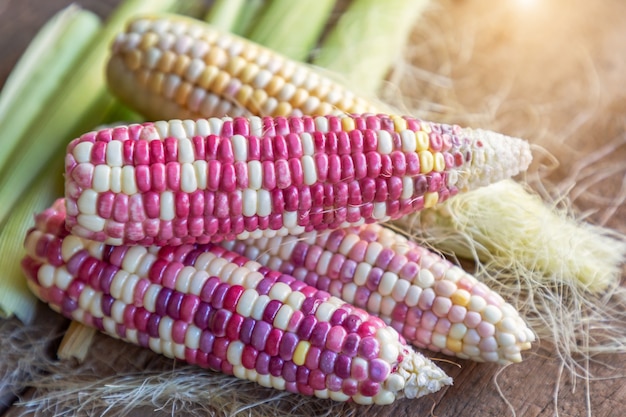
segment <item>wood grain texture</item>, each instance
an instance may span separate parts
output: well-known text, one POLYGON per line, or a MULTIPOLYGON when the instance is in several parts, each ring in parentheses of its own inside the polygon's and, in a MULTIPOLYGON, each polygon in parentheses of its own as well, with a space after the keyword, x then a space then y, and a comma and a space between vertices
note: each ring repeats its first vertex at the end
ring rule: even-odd
MULTIPOLYGON (((460 40, 452 60, 454 65, 450 72, 454 76, 459 74, 457 95, 469 113, 480 113, 508 82, 510 87, 496 111, 500 112, 501 127, 505 132, 541 139, 552 150, 565 155, 564 163, 554 175, 565 177, 572 162, 624 132, 626 99, 626 3, 620 0, 600 2, 572 1, 562 12, 558 21, 538 17, 529 19, 537 28, 552 25, 545 38, 535 38, 525 35, 524 26, 501 10, 486 8, 486 1, 441 0, 427 18, 441 20, 443 28, 459 31, 451 38, 460 40), (580 115, 577 109, 588 108, 590 99, 587 88, 592 82, 601 87, 588 123, 578 130, 565 132, 580 115), (512 84, 509 77, 494 75, 493 67, 506 65, 517 70, 512 84), (538 114, 544 121, 530 129, 528 107, 541 108, 538 114), (547 139, 557 130, 573 138, 567 145, 547 139), (580 78, 585 62, 593 64, 593 76, 580 78), (469 55, 461 53, 463 44, 479 52, 469 55), (470 40, 465 37, 471 27, 478 34, 470 40), (511 19, 510 25, 501 25, 502 19, 511 19)), ((585 381, 569 379, 567 371, 563 372, 549 345, 539 343, 525 358, 524 362, 503 369, 497 366, 459 361, 455 364, 441 362, 441 366, 455 379, 454 385, 432 396, 416 401, 403 400, 390 407, 337 407, 340 413, 365 417, 438 416, 472 416, 499 417, 513 415, 528 417, 580 417, 588 415, 585 381), (561 388, 555 393, 558 380, 561 388)), ((84 365, 70 363, 63 365, 81 375, 85 383, 94 384, 123 372, 167 371, 184 365, 102 335, 98 335, 84 365)), ((0 85, 36 31, 53 13, 68 4, 70 0, 0 0, 0 85)), ((621 417, 626 415, 626 386, 623 380, 612 376, 626 374, 626 357, 622 355, 605 355, 589 366, 597 379, 589 382, 590 402, 593 417, 621 417)), ((83 0, 79 3, 104 17, 110 12, 118 0, 83 0)), ((607 219, 607 224, 626 233, 626 210, 622 205, 607 219)), ((173 411, 165 406, 160 412, 148 407, 133 410, 134 416, 171 415, 173 411)), ((623 177, 608 178, 602 185, 609 195, 617 193, 622 185, 623 177)), ((67 327, 67 322, 44 309, 42 315, 59 328, 67 327)), ((25 409, 17 403, 4 409, 3 417, 23 415, 25 409)), ((0 376, 0 399, 13 398, 4 382, 8 371, 0 376)), ((579 204, 585 209, 594 207, 593 202, 581 199, 579 204)), ((625 160, 624 149, 611 155, 616 160, 625 160)), ((115 415, 125 404, 119 404, 107 415, 115 415)), ((27 390, 21 394, 26 399, 36 394, 27 390)), ((11 370, 12 363, 4 363, 1 370, 11 370)), ((312 399, 321 404, 320 415, 328 403, 312 399)), ((259 388, 260 399, 269 392, 259 388)), ((88 415, 96 415, 103 410, 92 410, 88 415)), ((546 2, 563 6, 562 1, 546 2)), ((601 208, 598 217, 607 212, 601 208)), ((186 416, 182 409, 177 415, 186 416)))

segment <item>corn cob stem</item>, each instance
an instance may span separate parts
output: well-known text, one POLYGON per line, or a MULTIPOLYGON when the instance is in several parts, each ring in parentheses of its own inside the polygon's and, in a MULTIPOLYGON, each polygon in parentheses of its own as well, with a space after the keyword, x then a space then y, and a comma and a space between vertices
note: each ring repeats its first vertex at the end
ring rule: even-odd
POLYGON ((66 316, 119 338, 150 348, 158 353, 280 389, 340 401, 352 400, 362 404, 388 404, 401 397, 414 398, 436 391, 452 382, 436 366, 406 345, 396 331, 381 320, 327 293, 308 286, 287 275, 273 271, 237 254, 211 244, 173 247, 113 247, 67 235, 63 200, 59 200, 49 209, 38 215, 25 241, 27 256, 22 263, 32 289, 38 297, 66 316))
POLYGON ((309 285, 328 292, 383 319, 417 347, 438 351, 461 358, 505 364, 522 360, 521 351, 529 348, 534 336, 514 308, 493 291, 460 268, 392 231, 376 224, 328 232, 310 232, 302 235, 223 242, 222 246, 271 268, 293 276, 309 285))
POLYGON ((69 143, 66 161, 66 202, 68 206, 68 228, 78 236, 114 244, 169 244, 218 242, 227 239, 281 235, 389 220, 429 207, 454 195, 510 176, 526 168, 530 160, 528 145, 523 141, 497 134, 426 122, 407 117, 365 114, 341 117, 242 118, 205 119, 138 124, 105 129, 85 134, 69 143))

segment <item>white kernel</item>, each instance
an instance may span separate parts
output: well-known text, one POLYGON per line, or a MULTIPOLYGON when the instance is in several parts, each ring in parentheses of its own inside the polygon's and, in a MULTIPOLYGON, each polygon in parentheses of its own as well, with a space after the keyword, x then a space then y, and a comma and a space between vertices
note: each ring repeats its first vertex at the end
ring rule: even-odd
POLYGON ((253 262, 248 262, 243 266, 250 271, 246 276, 243 286, 246 288, 256 288, 259 282, 264 278, 262 274, 258 272, 258 268, 256 269, 251 269, 250 266, 253 262))
MULTIPOLYGON (((257 214, 262 217, 268 216, 271 214, 272 210, 271 195, 269 191, 265 189, 259 189, 257 192, 257 214)), ((271 231, 267 231, 268 233, 271 231)))
POLYGON ((234 134, 230 139, 232 143, 234 157, 236 161, 247 161, 248 157, 248 152, 247 141, 245 137, 239 134, 234 134))
POLYGON ((372 205, 374 206, 372 216, 375 219, 380 222, 384 222, 388 220, 389 220, 389 216, 387 216, 387 203, 385 202, 376 202, 372 205))
POLYGON ((182 163, 181 166, 181 173, 180 184, 182 192, 191 193, 198 189, 197 175, 195 171, 194 165, 190 163, 182 163))
POLYGON ((121 174, 121 190, 124 194, 128 195, 132 195, 138 192, 136 181, 135 170, 133 166, 127 165, 122 167, 121 174))
POLYGON ((77 205, 80 212, 84 214, 92 215, 96 214, 97 210, 98 193, 94 190, 86 189, 81 194, 77 200, 77 205))
POLYGON ((122 301, 129 305, 133 304, 135 292, 135 288, 137 284, 140 279, 136 274, 132 274, 128 276, 123 285, 122 296, 122 301))
POLYGON ((398 392, 404 389, 405 385, 405 378, 397 373, 391 373, 387 379, 384 383, 386 389, 392 392, 398 392))
POLYGON ((273 326, 282 330, 286 331, 289 325, 292 316, 294 312, 294 310, 291 306, 287 304, 283 304, 279 309, 275 317, 273 322, 273 326))
POLYGON ((342 402, 348 401, 351 397, 340 391, 332 391, 328 390, 329 396, 329 398, 335 401, 342 402))
POLYGON ((379 357, 382 359, 387 361, 391 363, 395 363, 398 359, 399 351, 398 347, 396 343, 380 343, 380 350, 379 357))
POLYGON ((234 366, 240 367, 242 362, 242 355, 244 347, 244 344, 240 341, 235 340, 230 343, 227 349, 227 359, 230 364, 234 366))
POLYGON ((400 302, 406 299, 409 291, 412 286, 409 281, 402 279, 398 279, 394 286, 391 294, 394 299, 398 302, 400 302))
POLYGON ((210 252, 204 252, 197 258, 195 263, 194 266, 199 270, 204 270, 208 272, 208 269, 213 260, 217 257, 216 255, 210 252))
POLYGON ((391 404, 395 401, 396 397, 396 395, 388 390, 381 390, 374 396, 373 400, 375 404, 380 405, 387 405, 391 404))
POLYGON ((330 263, 330 261, 333 255, 333 253, 329 251, 323 251, 318 260, 316 265, 315 270, 319 275, 326 275, 328 272, 328 267, 330 263))
POLYGON ((516 338, 514 334, 504 332, 500 332, 496 334, 496 337, 499 345, 505 347, 514 346, 516 343, 516 338))
POLYGON ((241 296, 236 307, 237 313, 244 317, 248 317, 251 315, 254 304, 259 295, 257 291, 249 288, 244 291, 241 296))
POLYGON ((189 289, 190 294, 200 295, 205 284, 209 277, 209 275, 206 271, 202 270, 196 269, 198 267, 195 267, 196 271, 193 275, 190 280, 189 289))
POLYGON ((170 221, 175 218, 175 213, 174 196, 171 191, 163 191, 160 196, 160 220, 170 221))
POLYGON ((106 149, 106 162, 108 166, 115 167, 120 167, 123 165, 122 146, 122 142, 118 140, 112 140, 107 144, 106 149))
POLYGON ((77 163, 91 163, 91 154, 93 143, 88 141, 84 141, 86 142, 81 142, 76 145, 72 151, 72 154, 77 163))
POLYGON ((337 306, 327 301, 321 303, 318 307, 315 313, 315 317, 316 317, 318 321, 329 321, 334 313, 337 309, 337 306))
POLYGON ((296 228, 298 224, 297 223, 298 214, 297 212, 293 212, 285 211, 283 214, 283 222, 284 226, 288 229, 292 229, 296 228))
POLYGON ((372 292, 368 300, 367 305, 367 311, 371 312, 373 314, 377 314, 381 311, 381 306, 382 296, 376 292, 372 292))
POLYGON ((390 317, 393 311, 397 304, 395 300, 391 297, 391 296, 387 295, 382 297, 380 310, 380 314, 381 316, 390 317))
POLYGON ((471 311, 482 312, 482 311, 486 306, 487 305, 486 300, 482 297, 474 295, 470 296, 470 300, 467 308, 471 311))
POLYGON ((267 84, 273 78, 273 74, 269 71, 265 69, 261 69, 256 75, 252 82, 252 86, 257 89, 264 89, 267 84))
POLYGON ((250 133, 251 135, 259 137, 263 136, 264 133, 263 128, 263 122, 261 118, 257 116, 250 116, 248 119, 249 123, 249 127, 250 133))
POLYGON ((476 329, 468 329, 466 332, 464 338, 463 336, 463 341, 465 345, 469 345, 476 346, 480 343, 481 339, 481 338, 476 329))
MULTIPOLYGON (((178 141, 178 160, 181 164, 188 163, 193 163, 195 159, 193 144, 190 139, 185 138, 178 141)), ((189 123, 188 124, 189 120, 185 120, 183 123, 183 127, 185 130, 185 136, 189 137, 193 137, 193 133, 186 131, 192 128, 188 126, 195 126, 195 123, 189 123)))
POLYGON ((359 286, 364 286, 367 282, 368 276, 372 268, 371 264, 367 262, 362 262, 357 265, 353 279, 354 283, 359 286))
POLYGON ((74 277, 68 272, 66 267, 62 266, 56 270, 55 277, 55 285, 60 289, 65 291, 73 281, 74 277))
POLYGON ((145 247, 137 245, 138 246, 130 246, 127 251, 122 262, 122 268, 126 271, 130 273, 134 273, 136 272, 140 262, 147 253, 147 249, 145 247))
POLYGON ((402 177, 402 192, 400 198, 403 199, 407 199, 411 198, 414 192, 414 182, 412 177, 404 176, 406 177, 402 177))
POLYGON ((299 310, 301 308, 302 304, 306 298, 304 294, 298 291, 294 291, 290 293, 285 302, 295 310, 299 310))
POLYGON ((192 278, 196 272, 195 268, 191 266, 186 266, 181 269, 178 275, 175 282, 175 289, 180 292, 185 294, 188 293, 192 278))
POLYGON ((374 397, 369 396, 365 396, 359 393, 358 393, 352 397, 352 399, 356 404, 365 405, 369 405, 373 404, 374 400, 374 397))
POLYGON ((151 312, 156 312, 156 301, 159 293, 160 293, 162 286, 155 284, 151 284, 147 289, 144 295, 143 301, 143 305, 145 309, 151 312))
POLYGON ((111 317, 115 322, 116 323, 123 323, 124 321, 124 313, 126 305, 120 300, 116 300, 112 303, 111 308, 111 317))
POLYGON ((169 126, 169 132, 168 136, 181 140, 186 138, 186 133, 182 123, 182 120, 178 119, 173 119, 168 122, 169 126))
POLYGON ((295 247, 298 242, 298 238, 293 236, 288 236, 284 238, 275 238, 270 244, 270 250, 274 249, 273 250, 274 254, 278 255, 281 259, 286 260, 291 258, 293 251, 295 247))
POLYGON ((457 340, 462 340, 467 332, 468 330, 466 326, 462 323, 454 323, 451 327, 449 333, 449 337, 450 337, 457 340))
POLYGON ((383 247, 379 242, 374 241, 374 242, 369 243, 365 255, 365 257, 364 261, 369 264, 374 265, 375 265, 378 257, 384 248, 383 247))
POLYGON ((416 280, 415 284, 419 286, 423 289, 432 287, 433 286, 435 282, 435 278, 433 275, 429 270, 425 269, 421 269, 416 280))
POLYGON ((121 193, 122 189, 122 171, 121 167, 112 167, 110 170, 110 179, 109 184, 110 190, 114 193, 121 193))
POLYGON ((242 212, 243 216, 249 217, 255 215, 257 211, 257 192, 252 189, 245 189, 242 194, 242 198, 243 208, 242 212))
POLYGON ((94 294, 93 298, 91 299, 91 303, 89 309, 90 312, 92 316, 98 318, 102 318, 104 314, 102 310, 102 298, 103 294, 100 292, 94 294))
POLYGON ((309 132, 303 132, 300 134, 300 138, 303 154, 303 155, 307 155, 311 156, 315 154, 315 147, 314 142, 312 136, 309 132))
POLYGON ((39 281, 42 287, 46 288, 50 288, 54 285, 54 281, 55 269, 52 265, 48 264, 43 264, 39 269, 37 275, 39 281))
POLYGON ((302 112, 305 114, 314 114, 320 105, 320 100, 318 97, 314 96, 309 96, 304 102, 301 107, 302 107, 302 112))
POLYGON ((94 191, 99 192, 105 192, 110 189, 111 171, 110 166, 103 164, 99 164, 94 167, 93 179, 92 180, 92 187, 94 191))
POLYGON ((493 305, 487 305, 482 311, 482 315, 485 320, 491 323, 495 324, 499 322, 502 318, 503 316, 501 310, 497 307, 493 305))
POLYGON ((400 134, 402 142, 402 150, 405 152, 415 152, 417 147, 417 143, 416 139, 415 132, 408 130, 403 130, 400 134))
POLYGON ((263 176, 262 171, 262 165, 260 161, 256 160, 252 160, 247 163, 248 167, 248 179, 249 183, 248 184, 249 188, 253 190, 257 190, 261 189, 263 176))
POLYGON ((68 262, 70 258, 80 250, 84 249, 84 241, 80 238, 76 236, 72 235, 68 235, 63 239, 62 244, 61 251, 62 257, 65 262, 68 262))
POLYGON ((384 130, 378 130, 377 133, 378 142, 377 149, 379 153, 384 154, 390 154, 393 150, 393 141, 391 135, 388 131, 384 130))
POLYGON ((208 165, 206 161, 202 160, 197 160, 192 163, 194 172, 194 176, 196 183, 196 188, 202 190, 206 190, 207 186, 208 172, 208 165))
POLYGON ((265 309, 267 305, 270 301, 270 298, 266 295, 259 295, 254 304, 250 316, 256 320, 262 320, 265 309))
POLYGON ((477 347, 479 346, 464 343, 463 346, 463 352, 471 358, 475 358, 480 356, 480 348, 477 347))
POLYGON ((209 117, 210 134, 216 135, 220 136, 221 135, 223 123, 223 119, 214 117, 210 118, 209 117))
POLYGON ((110 293, 113 298, 118 299, 122 299, 124 285, 126 281, 130 274, 123 270, 118 270, 115 274, 111 282, 110 287, 110 293))
POLYGON ((197 58, 193 58, 190 62, 184 76, 190 83, 194 83, 202 73, 206 67, 205 61, 197 58))
POLYGON ((102 321, 105 332, 113 337, 118 338, 116 331, 116 328, 117 324, 112 318, 108 317, 103 317, 103 321, 102 321))
POLYGON ((104 230, 105 223, 104 219, 96 215, 79 214, 77 217, 77 223, 81 226, 90 231, 95 232, 99 232, 104 230))
POLYGON ((435 332, 432 333, 431 343, 435 346, 440 349, 445 349, 447 345, 447 339, 446 335, 445 335, 435 332))
POLYGON ((275 282, 268 294, 271 299, 276 300, 283 302, 287 299, 292 290, 286 283, 280 282, 275 282))
POLYGON ((172 331, 174 323, 174 320, 168 316, 162 316, 159 322, 158 328, 158 332, 161 340, 168 342, 172 342, 172 331))
POLYGON ((318 131, 322 133, 327 133, 329 128, 329 124, 327 118, 323 116, 316 116, 314 120, 316 128, 316 131, 318 131))
POLYGON ((286 382, 284 378, 280 377, 276 377, 272 375, 271 376, 271 384, 272 388, 273 388, 280 391, 284 391, 286 388, 286 382))
POLYGON ((190 349, 199 349, 199 343, 202 332, 203 331, 193 324, 189 324, 186 331, 185 336, 185 345, 190 349))
MULTIPOLYGON (((162 93, 165 98, 169 99, 173 99, 177 89, 181 83, 181 78, 177 75, 172 73, 165 76, 165 79, 163 85, 163 89, 162 93)), ((161 138, 165 138, 170 135, 163 136, 162 134, 161 138)))
POLYGON ((304 182, 307 185, 311 185, 315 184, 318 180, 317 171, 315 163, 313 157, 309 155, 304 155, 301 160, 303 172, 304 182))
POLYGON ((355 300, 356 296, 356 292, 358 289, 357 284, 356 286, 353 282, 349 282, 345 284, 344 284, 342 289, 341 290, 341 294, 337 294, 336 296, 341 296, 342 299, 349 303, 353 304, 355 300))
POLYGON ((391 294, 395 286, 398 281, 398 277, 397 274, 390 272, 384 272, 381 278, 380 285, 379 283, 378 291, 381 295, 386 296, 391 294))

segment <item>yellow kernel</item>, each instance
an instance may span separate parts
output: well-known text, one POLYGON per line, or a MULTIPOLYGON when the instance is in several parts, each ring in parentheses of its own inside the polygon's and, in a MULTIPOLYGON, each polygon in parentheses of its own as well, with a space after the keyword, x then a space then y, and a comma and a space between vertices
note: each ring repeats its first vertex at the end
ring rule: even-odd
POLYGON ((459 289, 453 293, 450 297, 454 305, 458 305, 461 306, 466 307, 469 305, 470 299, 471 296, 469 292, 463 289, 459 289))
POLYGON ((156 33, 152 32, 148 32, 144 33, 140 42, 138 46, 138 48, 144 51, 155 45, 156 45, 159 40, 159 36, 156 33))
POLYGON ((180 55, 178 56, 177 56, 174 62, 172 71, 176 74, 182 77, 186 72, 191 60, 188 55, 180 55))
POLYGON ((260 109, 267 100, 268 99, 268 95, 265 91, 260 89, 255 89, 249 101, 248 107, 251 113, 256 114, 260 114, 260 109))
POLYGON ((153 72, 149 77, 147 82, 149 90, 157 94, 159 94, 162 92, 162 88, 164 83, 164 74, 161 72, 153 72))
POLYGON ((207 65, 211 66, 215 66, 219 68, 223 67, 228 60, 228 58, 225 52, 221 47, 213 46, 205 57, 205 61, 207 65))
POLYGON ((239 77, 242 83, 247 84, 251 83, 251 82, 258 73, 259 71, 259 66, 253 63, 247 63, 239 75, 239 77))
POLYGON ((148 70, 142 69, 137 72, 137 80, 139 84, 144 88, 147 84, 150 77, 151 72, 148 70))
POLYGON ((421 130, 427 134, 431 133, 432 131, 431 125, 427 122, 423 122, 419 125, 421 126, 421 130))
POLYGON ((171 51, 165 51, 162 55, 157 65, 157 69, 163 73, 167 73, 171 72, 173 66, 176 58, 176 55, 171 51))
POLYGON ((297 108, 297 107, 301 106, 308 97, 309 95, 307 91, 305 89, 301 88, 297 88, 293 95, 289 101, 289 102, 292 106, 297 108))
POLYGON ((334 113, 334 107, 330 104, 326 102, 321 102, 316 109, 313 114, 326 115, 334 113))
POLYGON ((300 366, 304 365, 306 358, 308 352, 311 344, 307 341, 301 340, 297 345, 294 351, 292 360, 296 365, 300 366))
POLYGON ((446 166, 444 157, 442 153, 441 152, 438 152, 434 153, 434 170, 437 172, 441 172, 445 170, 446 166))
POLYGON ((136 50, 131 50, 125 54, 124 59, 125 63, 129 69, 133 71, 138 69, 140 67, 142 59, 142 55, 140 51, 136 50))
POLYGON ((191 84, 187 82, 183 82, 176 90, 174 96, 174 101, 181 106, 183 106, 187 103, 188 97, 194 87, 191 84))
POLYGON ((463 344, 461 340, 450 338, 448 338, 446 342, 446 348, 451 351, 455 353, 459 353, 463 351, 463 344))
POLYGON ((407 129, 407 123, 405 119, 401 117, 396 115, 391 115, 392 119, 394 123, 394 130, 397 132, 401 132, 407 129))
POLYGON ((197 81, 198 86, 204 89, 208 89, 209 87, 220 72, 215 66, 207 66, 203 71, 197 81))
POLYGON ((242 72, 247 65, 247 61, 244 59, 240 57, 236 56, 237 57, 232 57, 228 62, 227 66, 226 67, 226 71, 233 76, 238 76, 239 73, 242 72))
POLYGON ((432 172, 434 167, 434 159, 433 154, 429 151, 426 150, 418 152, 420 164, 420 172, 424 174, 432 172))
POLYGON ((290 103, 286 102, 280 102, 276 107, 276 108, 273 113, 272 116, 286 116, 292 113, 293 109, 293 108, 290 103))
POLYGON ((418 152, 427 150, 429 148, 430 142, 429 135, 424 131, 418 131, 415 133, 416 137, 416 149, 418 152))
POLYGON ((223 71, 220 71, 215 78, 212 83, 210 87, 211 91, 219 95, 222 94, 231 78, 229 74, 223 71))
POLYGON ((277 76, 273 76, 266 85, 265 89, 268 94, 269 95, 274 96, 283 88, 286 83, 285 79, 283 77, 277 76))
POLYGON ((428 192, 424 194, 424 208, 428 208, 432 207, 438 203, 439 197, 438 192, 428 192))

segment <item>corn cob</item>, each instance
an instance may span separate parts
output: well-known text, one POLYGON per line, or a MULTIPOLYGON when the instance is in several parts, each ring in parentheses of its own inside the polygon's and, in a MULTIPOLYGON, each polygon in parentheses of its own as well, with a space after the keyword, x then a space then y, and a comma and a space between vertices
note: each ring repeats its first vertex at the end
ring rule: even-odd
POLYGON ((158 15, 153 17, 140 17, 129 22, 126 33, 119 34, 114 43, 107 67, 107 76, 110 88, 116 96, 150 120, 189 119, 224 115, 235 116, 248 114, 268 116, 317 115, 375 112, 374 106, 359 98, 339 84, 317 74, 306 67, 242 38, 216 30, 206 23, 182 16, 158 15))
POLYGON ((361 404, 388 404, 401 397, 414 398, 436 391, 452 382, 439 368, 407 345, 399 334, 380 319, 331 295, 213 244, 170 247, 110 246, 69 235, 66 230, 64 201, 58 200, 53 206, 36 216, 34 228, 29 231, 25 240, 27 254, 22 263, 33 292, 58 312, 113 336, 151 349, 165 355, 282 390, 341 401, 351 400, 361 404))
POLYGON ((85 134, 68 144, 66 160, 66 184, 67 224, 73 234, 110 244, 173 245, 290 234, 389 220, 429 207, 454 195, 513 175, 528 165, 531 153, 526 142, 496 134, 427 122, 408 117, 365 114, 351 116, 218 118, 138 124, 105 129, 85 134))
POLYGON ((515 309, 496 293, 457 266, 389 229, 375 223, 355 228, 340 229, 330 232, 310 232, 303 235, 221 242, 223 247, 293 277, 380 317, 399 332, 415 346, 475 361, 505 364, 522 360, 521 351, 529 348, 534 336, 515 309))

